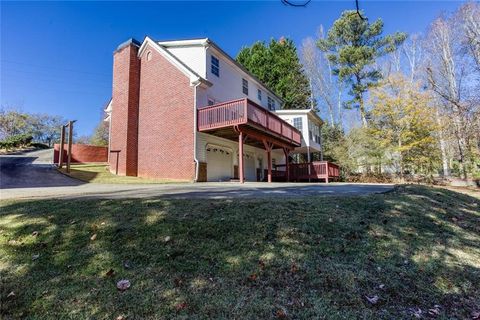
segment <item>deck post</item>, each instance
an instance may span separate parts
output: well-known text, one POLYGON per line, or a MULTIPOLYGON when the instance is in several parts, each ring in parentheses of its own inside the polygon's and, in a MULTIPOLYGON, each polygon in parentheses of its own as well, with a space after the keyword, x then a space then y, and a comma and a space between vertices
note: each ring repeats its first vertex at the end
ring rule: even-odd
POLYGON ((241 131, 239 131, 239 156, 238 154, 239 164, 238 168, 239 172, 239 177, 240 183, 244 183, 244 158, 243 145, 244 141, 243 136, 243 132, 241 131))
POLYGON ((267 150, 267 182, 270 183, 272 182, 272 164, 271 153, 271 149, 267 150))
POLYGON ((288 148, 283 148, 283 149, 285 156, 285 161, 286 167, 285 165, 286 171, 286 182, 289 182, 290 178, 289 163, 289 154, 290 152, 288 148))
POLYGON ((266 139, 263 139, 263 143, 266 151, 267 153, 267 182, 271 183, 272 181, 272 166, 271 151, 273 147, 273 144, 266 141, 266 139))

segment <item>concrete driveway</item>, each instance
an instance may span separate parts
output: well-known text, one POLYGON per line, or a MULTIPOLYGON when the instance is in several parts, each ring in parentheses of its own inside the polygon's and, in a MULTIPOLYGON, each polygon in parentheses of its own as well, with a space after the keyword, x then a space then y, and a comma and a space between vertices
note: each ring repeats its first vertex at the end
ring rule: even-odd
POLYGON ((177 198, 181 199, 204 198, 214 199, 231 198, 297 197, 314 196, 318 195, 329 196, 344 196, 386 192, 393 189, 393 185, 387 184, 311 183, 260 183, 254 182, 242 184, 226 182, 220 183, 176 184, 147 184, 143 185, 135 184, 90 184, 81 182, 62 175, 51 166, 51 150, 45 150, 10 156, 0 156, 1 170, 0 177, 1 199, 20 199, 53 198, 68 199, 91 198, 114 199, 137 198, 177 198))

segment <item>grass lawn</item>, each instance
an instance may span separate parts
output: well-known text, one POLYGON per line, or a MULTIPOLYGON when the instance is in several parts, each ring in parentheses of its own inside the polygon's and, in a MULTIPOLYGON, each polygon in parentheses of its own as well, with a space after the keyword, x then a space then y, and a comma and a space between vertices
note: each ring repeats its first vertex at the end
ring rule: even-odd
POLYGON ((137 177, 125 176, 118 176, 109 172, 107 164, 72 164, 71 167, 70 173, 67 173, 65 167, 58 170, 63 173, 79 180, 92 183, 117 184, 137 184, 154 183, 158 184, 171 183, 175 183, 188 182, 186 181, 177 180, 159 179, 150 179, 137 177))
POLYGON ((120 200, 59 200, 3 201, 0 207, 0 311, 4 318, 41 319, 115 319, 120 316, 130 319, 164 319, 172 318, 195 319, 217 318, 240 319, 322 319, 413 319, 416 314, 423 318, 452 319, 472 319, 480 309, 480 200, 477 193, 466 195, 450 190, 406 185, 393 192, 363 197, 253 200, 172 200, 150 199, 120 200), (132 286, 124 292, 117 291, 116 282, 127 278, 132 286))

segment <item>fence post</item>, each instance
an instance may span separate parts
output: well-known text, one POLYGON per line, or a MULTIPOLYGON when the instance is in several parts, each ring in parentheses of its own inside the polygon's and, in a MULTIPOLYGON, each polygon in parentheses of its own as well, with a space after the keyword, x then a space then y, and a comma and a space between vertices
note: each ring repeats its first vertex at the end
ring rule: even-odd
POLYGON ((69 121, 68 124, 69 129, 68 136, 68 146, 67 165, 67 172, 70 173, 71 156, 72 148, 73 130, 73 121, 69 121))
POLYGON ((66 126, 62 125, 61 130, 60 139, 59 154, 58 167, 61 168, 63 167, 63 155, 64 151, 65 135, 65 127, 66 126))

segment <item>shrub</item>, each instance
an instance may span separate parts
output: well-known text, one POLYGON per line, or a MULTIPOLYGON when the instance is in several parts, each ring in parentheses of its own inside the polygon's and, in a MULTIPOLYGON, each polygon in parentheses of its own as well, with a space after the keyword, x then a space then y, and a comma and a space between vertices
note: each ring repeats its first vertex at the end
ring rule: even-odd
POLYGON ((30 143, 30 146, 35 148, 38 149, 47 149, 51 148, 46 144, 42 143, 30 143))
POLYGON ((0 142, 0 148, 9 150, 8 149, 26 146, 28 146, 31 142, 33 138, 31 135, 27 134, 20 134, 18 135, 13 135, 1 141, 0 142))

